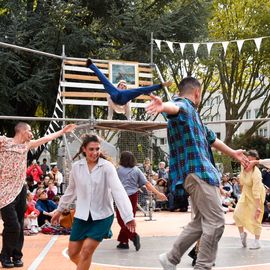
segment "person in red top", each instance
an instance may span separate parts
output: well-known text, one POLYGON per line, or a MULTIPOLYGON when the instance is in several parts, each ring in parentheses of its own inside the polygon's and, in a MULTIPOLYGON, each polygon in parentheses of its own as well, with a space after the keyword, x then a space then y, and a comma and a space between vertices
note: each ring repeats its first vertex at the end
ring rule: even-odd
POLYGON ((40 167, 36 162, 36 160, 33 160, 32 164, 28 167, 26 172, 27 176, 32 176, 32 179, 37 183, 41 182, 40 181, 40 179, 43 174, 43 172, 40 167))
POLYGON ((33 199, 33 194, 29 191, 27 191, 27 207, 26 211, 24 215, 24 226, 27 230, 31 230, 30 232, 35 234, 38 233, 38 219, 37 221, 38 216, 40 213, 35 207, 36 202, 33 199))

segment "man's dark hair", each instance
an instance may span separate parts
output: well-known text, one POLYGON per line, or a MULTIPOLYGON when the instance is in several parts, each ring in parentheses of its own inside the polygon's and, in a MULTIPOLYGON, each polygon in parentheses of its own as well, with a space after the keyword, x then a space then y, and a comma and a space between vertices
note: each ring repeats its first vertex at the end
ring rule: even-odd
POLYGON ((17 123, 14 129, 15 133, 16 134, 20 132, 21 130, 26 129, 27 129, 28 125, 28 124, 24 122, 21 122, 17 123))
POLYGON ((124 167, 133 168, 137 163, 136 159, 133 153, 128 151, 124 151, 121 153, 120 160, 119 164, 124 167))
POLYGON ((201 88, 201 85, 199 81, 193 77, 187 77, 183 79, 182 80, 178 87, 180 94, 186 94, 193 90, 197 88, 201 88))

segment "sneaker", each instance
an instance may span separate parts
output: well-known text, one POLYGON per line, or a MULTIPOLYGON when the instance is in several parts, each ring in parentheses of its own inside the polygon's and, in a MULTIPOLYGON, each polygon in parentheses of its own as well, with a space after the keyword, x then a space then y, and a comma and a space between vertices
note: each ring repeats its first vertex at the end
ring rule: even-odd
POLYGON ((160 255, 159 254, 159 259, 160 263, 162 266, 164 270, 176 270, 176 265, 175 265, 170 262, 169 261, 167 257, 167 255, 168 254, 164 253, 160 255))
POLYGON ((32 234, 37 234, 39 231, 37 227, 36 226, 32 226, 31 231, 32 234))
POLYGON ((241 240, 243 247, 247 247, 247 234, 248 233, 244 232, 240 234, 241 240))
POLYGON ((129 249, 129 247, 128 243, 122 243, 120 242, 117 246, 118 249, 129 249))
POLYGON ((15 267, 23 267, 23 261, 20 259, 13 259, 14 268, 15 267))
POLYGON ((141 246, 140 241, 140 237, 137 233, 132 241, 135 247, 136 251, 138 251, 139 250, 141 246))
POLYGON ((6 258, 2 258, 1 261, 2 267, 5 268, 14 268, 14 264, 10 259, 6 258))
POLYGON ((261 248, 260 243, 258 240, 256 240, 251 244, 252 245, 248 248, 252 250, 260 249, 261 248))

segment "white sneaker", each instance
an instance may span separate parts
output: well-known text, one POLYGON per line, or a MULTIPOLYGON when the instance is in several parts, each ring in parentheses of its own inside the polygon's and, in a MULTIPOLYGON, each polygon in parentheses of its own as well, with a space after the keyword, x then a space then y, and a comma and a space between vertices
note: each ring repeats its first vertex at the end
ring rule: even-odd
POLYGON ((31 233, 36 234, 39 232, 37 227, 36 226, 32 226, 31 231, 31 233))
POLYGON ((170 262, 169 261, 167 257, 167 255, 168 254, 164 253, 160 255, 159 256, 159 260, 164 270, 176 270, 176 265, 175 265, 170 262))
POLYGON ((251 245, 249 249, 253 250, 258 249, 260 249, 261 248, 260 243, 258 240, 254 240, 254 241, 251 245))
POLYGON ((248 233, 244 232, 240 234, 241 240, 243 247, 247 247, 247 234, 248 233))

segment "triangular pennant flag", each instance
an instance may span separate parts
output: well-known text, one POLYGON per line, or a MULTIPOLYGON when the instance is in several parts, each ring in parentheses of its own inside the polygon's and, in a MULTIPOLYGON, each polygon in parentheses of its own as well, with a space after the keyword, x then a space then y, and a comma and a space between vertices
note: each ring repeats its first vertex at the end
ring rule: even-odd
POLYGON ((161 40, 158 40, 156 39, 154 40, 159 50, 161 51, 161 40))
POLYGON ((185 50, 186 43, 179 43, 182 55, 184 55, 184 48, 185 50))
POLYGON ((166 42, 167 44, 172 53, 174 53, 173 44, 173 42, 167 41, 166 42))
POLYGON ((222 41, 222 45, 224 50, 224 55, 226 55, 227 48, 229 44, 229 42, 227 41, 223 42, 222 41))
POLYGON ((239 52, 240 55, 241 51, 243 44, 245 40, 238 40, 236 41, 239 52))
POLYGON ((260 50, 261 42, 262 42, 262 38, 255 38, 254 41, 256 45, 258 52, 260 50))
POLYGON ((213 47, 213 42, 210 42, 205 45, 207 45, 208 55, 210 56, 212 45, 213 47))
POLYGON ((198 49, 198 48, 200 44, 201 43, 194 43, 192 44, 194 49, 195 55, 196 57, 198 49))

